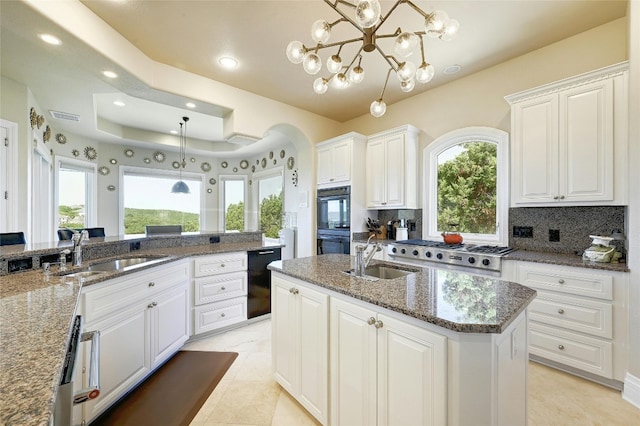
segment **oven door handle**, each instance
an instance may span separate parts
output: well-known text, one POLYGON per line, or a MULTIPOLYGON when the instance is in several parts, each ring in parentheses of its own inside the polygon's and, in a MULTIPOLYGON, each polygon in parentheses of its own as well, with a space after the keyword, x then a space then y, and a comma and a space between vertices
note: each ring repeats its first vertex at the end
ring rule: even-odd
POLYGON ((74 394, 73 401, 74 404, 80 404, 98 397, 100 393, 100 331, 94 331, 82 333, 80 342, 91 341, 90 367, 89 376, 89 386, 74 394))

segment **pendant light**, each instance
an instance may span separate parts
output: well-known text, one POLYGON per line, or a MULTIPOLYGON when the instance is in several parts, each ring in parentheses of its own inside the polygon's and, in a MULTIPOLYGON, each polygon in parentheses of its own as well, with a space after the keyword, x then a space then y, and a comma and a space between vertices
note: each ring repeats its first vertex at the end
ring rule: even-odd
POLYGON ((186 154, 187 130, 187 122, 189 121, 189 117, 182 117, 183 121, 180 124, 180 157, 179 180, 173 186, 170 193, 178 193, 189 194, 190 190, 188 186, 182 179, 181 173, 183 168, 186 167, 186 162, 185 158, 186 154), (183 124, 184 126, 184 132, 183 129, 183 124))

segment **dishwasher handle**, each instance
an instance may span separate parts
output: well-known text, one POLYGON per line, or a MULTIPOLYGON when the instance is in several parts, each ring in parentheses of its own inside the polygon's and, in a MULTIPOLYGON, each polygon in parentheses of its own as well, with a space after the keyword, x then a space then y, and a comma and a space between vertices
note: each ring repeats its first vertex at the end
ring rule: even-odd
POLYGON ((89 374, 89 383, 87 387, 74 394, 73 399, 73 404, 80 404, 98 397, 100 393, 100 331, 94 331, 82 333, 80 342, 91 341, 90 369, 89 374))
POLYGON ((274 252, 274 250, 267 250, 265 251, 258 251, 257 254, 260 255, 273 254, 274 252))

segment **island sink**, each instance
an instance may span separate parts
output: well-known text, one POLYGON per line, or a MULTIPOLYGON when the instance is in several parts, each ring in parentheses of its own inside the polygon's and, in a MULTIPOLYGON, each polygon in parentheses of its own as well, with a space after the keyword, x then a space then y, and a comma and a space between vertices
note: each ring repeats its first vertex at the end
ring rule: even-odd
MULTIPOLYGON (((380 265, 374 265, 366 268, 365 271, 365 276, 360 278, 372 280, 384 279, 382 280, 401 278, 411 274, 415 273, 415 271, 407 270, 400 269, 392 267, 380 265)), ((346 274, 352 276, 357 277, 355 270, 351 269, 343 272, 346 274)))

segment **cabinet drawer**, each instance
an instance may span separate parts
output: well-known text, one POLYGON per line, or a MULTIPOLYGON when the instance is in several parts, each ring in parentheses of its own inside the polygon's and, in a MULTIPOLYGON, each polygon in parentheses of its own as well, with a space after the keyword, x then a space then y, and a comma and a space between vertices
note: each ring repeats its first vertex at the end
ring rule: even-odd
POLYGON ((194 277, 199 277, 217 274, 247 270, 247 256, 246 252, 233 252, 200 257, 194 259, 194 277))
POLYGON ((528 264, 520 264, 518 270, 518 283, 537 289, 554 291, 608 300, 613 300, 613 279, 611 274, 596 272, 597 271, 581 272, 566 268, 556 268, 548 265, 528 264))
POLYGON ((558 295, 540 291, 535 299, 528 308, 530 319, 550 325, 566 328, 571 330, 590 334, 599 337, 612 338, 613 334, 612 317, 612 304, 566 296, 558 295))
POLYGON ((247 295, 247 273, 244 271, 238 272, 230 273, 194 279, 194 305, 200 305, 217 301, 224 300, 240 296, 247 295))
POLYGON ((539 324, 532 321, 529 325, 529 352, 532 354, 611 379, 613 370, 612 353, 612 342, 589 337, 539 324))
POLYGON ((232 299, 201 306, 194 307, 194 333, 197 334, 216 329, 247 320, 247 297, 240 297, 232 299))

